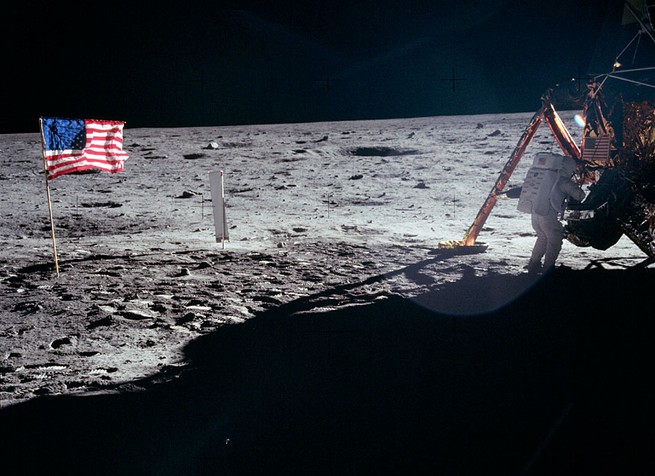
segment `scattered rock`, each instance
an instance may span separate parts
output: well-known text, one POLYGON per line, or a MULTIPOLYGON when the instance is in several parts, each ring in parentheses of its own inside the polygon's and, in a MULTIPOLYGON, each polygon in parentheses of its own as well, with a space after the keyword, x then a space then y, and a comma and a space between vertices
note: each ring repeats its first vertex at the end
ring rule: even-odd
POLYGON ((127 319, 134 320, 142 320, 151 319, 157 316, 152 312, 145 310, 133 309, 128 310, 120 311, 119 315, 127 319))
POLYGON ((174 275, 173 277, 183 277, 190 276, 191 274, 190 270, 187 268, 182 268, 179 272, 174 275))
POLYGON ((191 311, 208 312, 212 310, 211 306, 201 305, 195 304, 197 305, 189 305, 185 307, 191 311))
POLYGON ((146 159, 167 159, 168 157, 168 155, 164 154, 162 155, 149 155, 142 158, 146 159))
POLYGON ((184 159, 189 160, 194 160, 202 158, 207 156, 206 154, 202 153, 194 153, 190 154, 185 154, 183 155, 184 159))
POLYGON ((24 314, 32 314, 42 310, 43 308, 39 303, 29 302, 22 302, 24 303, 19 303, 14 306, 13 312, 20 312, 24 314))
POLYGON ((159 314, 164 313, 168 311, 168 307, 161 303, 155 303, 149 308, 152 309, 154 312, 161 313, 159 314))
POLYGON ((99 327, 110 326, 115 322, 111 315, 103 318, 96 321, 90 323, 87 327, 90 330, 94 329, 99 327))
POLYGON ((359 174, 357 174, 352 176, 347 180, 359 180, 363 178, 363 175, 359 174))
POLYGON ((501 135, 501 131, 497 129, 496 130, 489 134, 488 133, 488 137, 495 137, 501 135))
POLYGON ((84 208, 118 208, 123 206, 123 204, 121 203, 116 202, 112 201, 108 201, 106 202, 93 202, 81 203, 80 206, 84 208))
POLYGON ((186 313, 180 318, 175 322, 179 325, 190 323, 199 318, 204 318, 204 316, 200 316, 200 315, 193 312, 190 312, 186 313))
POLYGON ((283 304, 283 302, 271 296, 260 295, 258 296, 253 296, 253 301, 265 303, 270 304, 279 305, 283 304))
POLYGON ((197 195, 195 192, 189 191, 184 191, 182 194, 174 198, 181 199, 186 199, 194 197, 197 195))
POLYGON ((383 146, 371 146, 365 147, 357 147, 349 151, 351 155, 363 157, 382 157, 395 156, 414 155, 420 153, 414 149, 409 149, 395 148, 383 146))
POLYGON ((63 337, 65 338, 56 339, 50 343, 50 347, 54 349, 58 349, 62 347, 62 346, 73 345, 73 340, 69 337, 63 337))
POLYGON ((65 392, 67 388, 66 384, 62 382, 55 382, 35 390, 34 393, 41 396, 46 395, 59 394, 65 392))
POLYGON ((98 305, 97 308, 98 309, 104 312, 109 314, 113 314, 117 312, 119 310, 118 309, 112 306, 104 305, 98 305))
POLYGON ((130 393, 135 393, 144 391, 146 389, 142 386, 140 386, 133 383, 126 383, 118 386, 118 388, 121 392, 130 393))

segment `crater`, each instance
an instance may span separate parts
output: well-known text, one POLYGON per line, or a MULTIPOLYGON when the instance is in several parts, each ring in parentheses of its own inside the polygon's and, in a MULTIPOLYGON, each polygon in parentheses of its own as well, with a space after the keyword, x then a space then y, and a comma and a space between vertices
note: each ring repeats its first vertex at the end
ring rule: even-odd
POLYGON ((385 157, 394 156, 415 155, 421 153, 415 149, 398 148, 382 146, 366 146, 364 147, 356 147, 348 151, 351 155, 363 157, 385 157))

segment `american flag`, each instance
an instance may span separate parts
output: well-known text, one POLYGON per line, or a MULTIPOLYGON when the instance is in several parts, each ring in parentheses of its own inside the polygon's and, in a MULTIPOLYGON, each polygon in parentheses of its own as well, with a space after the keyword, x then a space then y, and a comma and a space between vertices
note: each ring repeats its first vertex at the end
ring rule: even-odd
POLYGON ((610 148, 610 139, 608 135, 604 134, 596 137, 586 136, 584 139, 582 151, 582 160, 594 163, 602 163, 608 160, 610 148))
POLYGON ((41 124, 45 160, 48 180, 69 173, 78 172, 94 168, 103 170, 112 173, 122 171, 128 154, 122 150, 124 122, 120 121, 73 119, 52 118, 42 117, 41 124))

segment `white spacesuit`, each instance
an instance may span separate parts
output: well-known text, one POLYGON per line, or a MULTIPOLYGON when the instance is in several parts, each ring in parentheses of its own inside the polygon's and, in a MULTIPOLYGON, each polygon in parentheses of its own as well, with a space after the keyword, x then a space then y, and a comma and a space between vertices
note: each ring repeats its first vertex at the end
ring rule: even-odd
POLYGON ((576 166, 574 159, 553 154, 538 154, 535 163, 528 173, 519 203, 519 209, 531 213, 531 221, 537 237, 527 268, 529 272, 539 272, 553 267, 561 249, 564 236, 564 229, 559 220, 559 215, 563 210, 565 199, 569 197, 577 201, 582 201, 585 195, 581 188, 571 180, 576 166))

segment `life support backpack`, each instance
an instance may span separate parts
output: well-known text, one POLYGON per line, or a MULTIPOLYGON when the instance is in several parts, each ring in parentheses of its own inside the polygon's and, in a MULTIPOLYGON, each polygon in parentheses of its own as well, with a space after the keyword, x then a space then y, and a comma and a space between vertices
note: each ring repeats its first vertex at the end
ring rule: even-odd
POLYGON ((538 152, 535 157, 532 166, 528 171, 523 184, 517 208, 520 211, 527 213, 535 213, 541 215, 546 215, 550 207, 550 199, 551 191, 558 181, 559 171, 563 166, 565 157, 561 155, 550 153, 538 152))

